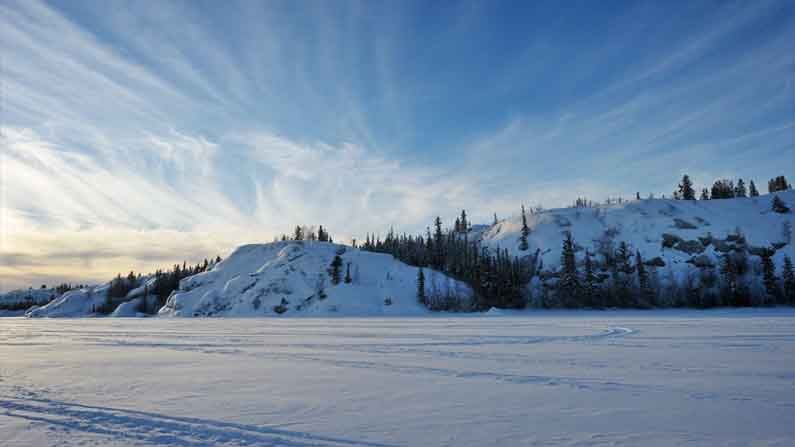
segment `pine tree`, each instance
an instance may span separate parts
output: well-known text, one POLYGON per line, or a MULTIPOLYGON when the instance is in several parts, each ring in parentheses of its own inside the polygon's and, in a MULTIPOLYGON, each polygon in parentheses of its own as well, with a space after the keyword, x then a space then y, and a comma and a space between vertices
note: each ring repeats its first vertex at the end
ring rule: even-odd
POLYGON ((745 185, 742 179, 739 179, 737 185, 735 189, 735 197, 742 198, 743 198, 747 197, 747 193, 745 185))
POLYGON ((700 200, 710 200, 709 191, 707 188, 703 188, 701 193, 700 200))
POLYGON ((791 258, 785 255, 782 274, 783 279, 784 297, 787 304, 791 305, 795 305, 795 272, 793 269, 793 264, 791 258))
POLYGON ((749 191, 750 197, 758 197, 759 195, 759 193, 755 184, 753 180, 751 180, 750 183, 749 187, 749 191))
POLYGON ((417 281, 417 299, 420 304, 427 305, 427 299, 425 291, 425 279, 424 272, 422 267, 418 268, 417 281))
POLYGON ((680 198, 684 200, 695 200, 695 191, 693 188, 692 182, 687 174, 685 174, 682 179, 682 181, 679 185, 678 193, 680 198))
POLYGON ((497 215, 498 214, 494 213, 493 218, 493 225, 496 226, 498 224, 498 220, 497 215))
POLYGON ((529 228, 527 224, 525 209, 524 205, 522 205, 521 210, 522 223, 521 234, 519 240, 520 244, 519 245, 519 250, 524 251, 528 250, 529 246, 528 244, 529 228))
POLYGON ((351 264, 349 261, 346 265, 346 273, 344 281, 345 283, 350 284, 352 281, 351 272, 350 268, 351 264))
POLYGON ((460 232, 461 232, 465 233, 469 231, 469 224, 465 210, 462 210, 460 218, 460 232))
POLYGON ((298 241, 300 241, 304 239, 304 234, 303 230, 300 226, 296 226, 296 227, 294 231, 294 235, 293 240, 298 241))
POLYGON ((775 303, 779 297, 780 293, 777 282, 777 279, 775 275, 775 266, 772 260, 772 253, 767 250, 761 257, 761 262, 763 274, 763 281, 767 296, 764 304, 771 305, 775 303))
POLYGON ((559 300, 564 307, 576 307, 581 304, 579 295, 580 287, 577 269, 574 243, 571 232, 567 232, 563 244, 561 256, 561 267, 560 278, 558 284, 558 292, 559 300))

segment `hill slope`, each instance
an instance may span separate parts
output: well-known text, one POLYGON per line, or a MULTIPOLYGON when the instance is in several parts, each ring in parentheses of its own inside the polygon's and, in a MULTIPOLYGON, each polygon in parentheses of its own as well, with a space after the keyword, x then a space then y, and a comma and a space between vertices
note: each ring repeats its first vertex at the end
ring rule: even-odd
MULTIPOLYGON (((566 233, 570 231, 577 246, 577 257, 581 262, 586 249, 597 259, 604 245, 616 246, 622 241, 627 242, 633 253, 638 249, 646 261, 654 260, 666 272, 679 279, 695 266, 719 265, 719 257, 726 252, 744 249, 752 263, 764 249, 775 250, 774 261, 779 270, 785 254, 795 258, 791 235, 787 234, 786 226, 795 227, 795 213, 774 213, 770 206, 774 195, 764 195, 759 197, 698 201, 652 199, 586 208, 553 209, 527 215, 529 250, 521 251, 519 247, 522 225, 520 216, 499 222, 480 234, 480 240, 486 247, 504 249, 516 257, 531 256, 537 251, 545 270, 556 271, 560 263, 562 243, 566 233)), ((795 190, 776 193, 791 208, 795 208, 795 190)))
MULTIPOLYGON (((321 242, 290 241, 239 247, 234 253, 211 270, 182 280, 179 291, 175 292, 159 312, 161 316, 229 316, 300 315, 418 315, 429 313, 427 309, 418 302, 416 296, 417 269, 400 262, 389 255, 366 252, 340 245, 321 242), (338 285, 332 284, 328 270, 336 254, 342 258, 341 281, 338 285), (351 283, 343 281, 350 265, 351 283)), ((426 290, 429 295, 435 290, 443 294, 449 291, 463 297, 471 295, 468 287, 439 273, 427 272, 426 290)))

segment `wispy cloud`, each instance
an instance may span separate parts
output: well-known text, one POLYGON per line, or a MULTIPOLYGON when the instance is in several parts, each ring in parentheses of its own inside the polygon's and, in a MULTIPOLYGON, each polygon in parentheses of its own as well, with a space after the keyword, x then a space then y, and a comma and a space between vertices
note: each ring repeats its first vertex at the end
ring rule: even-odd
POLYGON ((786 1, 728 4, 715 8, 697 2, 672 15, 669 6, 642 4, 610 13, 597 9, 550 14, 542 5, 514 12, 490 3, 466 3, 440 11, 430 4, 317 3, 310 5, 246 2, 228 5, 179 2, 50 3, 12 0, 0 4, 0 41, 7 42, 2 51, 2 146, 0 152, 0 290, 49 278, 101 279, 122 269, 147 270, 166 264, 228 252, 238 243, 268 240, 298 223, 323 223, 341 240, 394 226, 411 231, 421 230, 435 214, 451 217, 465 207, 476 220, 515 213, 519 203, 560 206, 583 194, 596 199, 611 195, 670 190, 683 169, 704 183, 719 175, 752 176, 760 180, 795 162, 795 91, 793 87, 795 23, 792 7, 786 1))

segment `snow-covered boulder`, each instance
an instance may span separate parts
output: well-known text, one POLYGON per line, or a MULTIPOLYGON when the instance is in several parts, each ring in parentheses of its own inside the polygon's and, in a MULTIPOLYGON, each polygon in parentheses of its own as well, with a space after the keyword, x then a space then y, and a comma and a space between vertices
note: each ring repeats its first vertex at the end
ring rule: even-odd
MULTIPOLYGON (((161 316, 255 316, 300 315, 330 316, 337 315, 421 315, 430 312, 417 301, 417 268, 406 265, 389 255, 367 252, 340 245, 322 242, 289 241, 239 247, 234 253, 211 270, 182 280, 179 291, 174 292, 160 311, 161 316), (329 272, 330 266, 336 255, 341 257, 340 284, 333 284, 329 272), (351 283, 344 282, 349 270, 351 283)), ((440 273, 425 271, 427 294, 448 292, 467 300, 472 297, 469 287, 440 273)))
POLYGON ((143 304, 143 298, 136 298, 129 301, 121 303, 117 307, 111 315, 111 317, 145 317, 146 315, 140 312, 143 304))

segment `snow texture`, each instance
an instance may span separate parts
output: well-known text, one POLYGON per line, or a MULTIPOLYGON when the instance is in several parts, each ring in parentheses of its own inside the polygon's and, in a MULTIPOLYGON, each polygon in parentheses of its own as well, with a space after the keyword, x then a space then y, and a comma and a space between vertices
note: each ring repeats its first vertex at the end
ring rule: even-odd
POLYGON ((305 319, 42 319, 6 318, 0 325, 0 445, 5 446, 316 446, 685 446, 792 446, 795 438, 792 420, 795 396, 795 311, 788 309, 747 309, 710 311, 500 312, 488 317, 464 317, 305 319))

